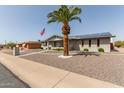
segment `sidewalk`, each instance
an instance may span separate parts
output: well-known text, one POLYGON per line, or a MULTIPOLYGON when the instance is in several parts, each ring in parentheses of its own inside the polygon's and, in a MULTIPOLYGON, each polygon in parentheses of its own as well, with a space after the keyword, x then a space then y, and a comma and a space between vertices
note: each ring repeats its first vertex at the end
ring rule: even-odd
POLYGON ((55 88, 59 87, 64 88, 72 87, 77 88, 90 88, 94 87, 105 88, 109 87, 110 88, 118 88, 122 86, 119 86, 106 82, 91 78, 81 75, 77 74, 67 71, 56 68, 49 66, 45 65, 35 62, 23 59, 9 55, 1 53, 0 54, 0 59, 1 63, 7 67, 9 69, 22 80, 32 87, 35 88, 40 88, 45 87, 50 88, 55 87, 55 88))

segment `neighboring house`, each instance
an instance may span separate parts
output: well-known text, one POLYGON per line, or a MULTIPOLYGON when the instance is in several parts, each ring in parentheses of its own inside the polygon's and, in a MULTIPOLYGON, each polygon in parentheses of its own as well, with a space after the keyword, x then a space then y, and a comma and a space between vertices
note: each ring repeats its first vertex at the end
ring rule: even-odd
MULTIPOLYGON (((111 38, 113 37, 111 33, 107 32, 103 33, 100 33, 85 35, 69 36, 69 50, 85 50, 83 49, 88 48, 90 52, 91 51, 95 51, 94 52, 98 51, 99 48, 103 48, 105 52, 110 52, 111 50, 111 44, 112 46, 111 42, 111 38)), ((45 42, 42 42, 43 45, 50 49, 59 47, 63 47, 63 37, 61 36, 54 35, 52 36, 44 41, 45 42)))
POLYGON ((17 44, 16 47, 19 47, 21 49, 40 49, 41 47, 41 43, 36 41, 27 41, 29 42, 25 42, 17 44))

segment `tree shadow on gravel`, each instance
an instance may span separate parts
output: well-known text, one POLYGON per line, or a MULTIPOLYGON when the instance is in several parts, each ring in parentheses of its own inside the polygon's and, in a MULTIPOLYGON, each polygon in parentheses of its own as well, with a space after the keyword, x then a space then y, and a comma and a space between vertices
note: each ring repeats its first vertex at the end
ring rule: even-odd
POLYGON ((78 52, 78 53, 71 55, 74 56, 82 55, 87 56, 100 56, 100 53, 96 52, 78 52))

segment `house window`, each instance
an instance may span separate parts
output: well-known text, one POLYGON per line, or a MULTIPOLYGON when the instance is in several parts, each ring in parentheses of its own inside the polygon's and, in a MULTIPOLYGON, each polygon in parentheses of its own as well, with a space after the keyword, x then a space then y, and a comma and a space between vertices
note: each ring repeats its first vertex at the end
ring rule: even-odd
POLYGON ((97 47, 101 46, 100 45, 100 39, 97 39, 97 47))
POLYGON ((56 41, 54 41, 54 47, 56 47, 56 41))
POLYGON ((91 40, 89 40, 89 47, 91 47, 91 40))
POLYGON ((82 48, 84 45, 84 40, 82 40, 82 48))

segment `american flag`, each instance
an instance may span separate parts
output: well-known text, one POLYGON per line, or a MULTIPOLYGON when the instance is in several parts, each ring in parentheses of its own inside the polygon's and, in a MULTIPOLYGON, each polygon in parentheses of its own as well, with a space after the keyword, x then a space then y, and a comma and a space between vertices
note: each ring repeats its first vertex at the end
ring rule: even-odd
POLYGON ((41 36, 43 36, 45 32, 45 27, 40 33, 41 36))

